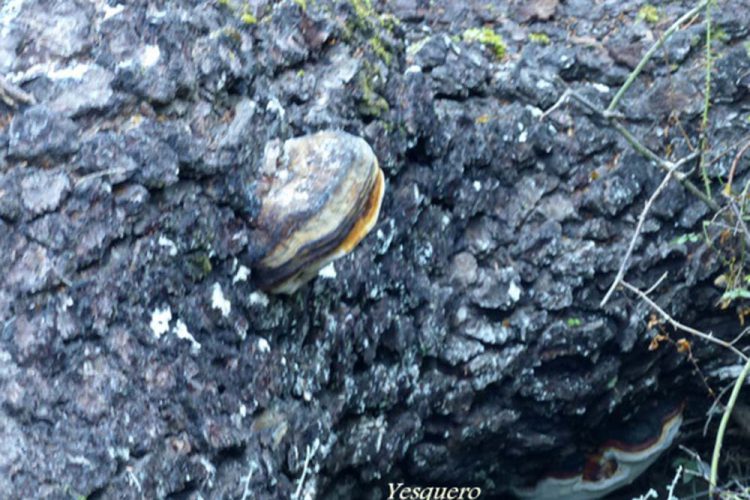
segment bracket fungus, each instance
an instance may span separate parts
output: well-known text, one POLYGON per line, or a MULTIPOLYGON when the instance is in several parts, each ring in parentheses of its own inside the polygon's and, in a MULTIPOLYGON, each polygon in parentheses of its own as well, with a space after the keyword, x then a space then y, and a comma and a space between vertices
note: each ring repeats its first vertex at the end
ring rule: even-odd
POLYGON ((683 403, 663 401, 653 405, 639 415, 633 423, 616 430, 591 454, 571 457, 564 466, 546 475, 533 486, 513 489, 518 498, 575 500, 599 499, 616 490, 631 483, 647 469, 664 451, 670 447, 677 435, 682 422, 683 403))
POLYGON ((262 250, 253 266, 255 279, 260 289, 268 292, 291 294, 316 275, 321 268, 352 251, 374 226, 378 218, 385 187, 384 175, 370 146, 361 138, 339 131, 324 131, 284 141, 271 141, 266 146, 263 168, 263 175, 258 187, 262 205, 257 221, 257 228, 262 250))

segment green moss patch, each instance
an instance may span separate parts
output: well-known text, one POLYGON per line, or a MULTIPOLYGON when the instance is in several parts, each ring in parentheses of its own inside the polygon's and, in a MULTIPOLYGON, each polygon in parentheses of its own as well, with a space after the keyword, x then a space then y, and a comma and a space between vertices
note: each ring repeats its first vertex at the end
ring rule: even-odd
POLYGON ((654 24, 658 23, 661 18, 659 11, 656 7, 650 4, 646 4, 638 10, 637 18, 646 22, 650 24, 654 24))
POLYGON ((494 31, 493 29, 485 27, 486 28, 472 28, 468 29, 463 33, 462 38, 465 42, 477 42, 490 49, 497 59, 501 59, 505 57, 507 48, 502 36, 494 31))
POLYGON ((531 42, 542 45, 550 45, 550 39, 548 35, 544 33, 531 33, 527 36, 531 42))

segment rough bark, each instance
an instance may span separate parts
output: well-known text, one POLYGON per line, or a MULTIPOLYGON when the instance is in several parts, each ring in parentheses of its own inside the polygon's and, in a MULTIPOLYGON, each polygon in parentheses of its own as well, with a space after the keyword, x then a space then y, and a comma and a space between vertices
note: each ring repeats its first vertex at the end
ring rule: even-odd
MULTIPOLYGON (((668 343, 650 352, 649 307, 620 290, 603 310, 598 306, 626 251, 637 215, 664 174, 630 149, 617 133, 576 107, 566 105, 542 122, 539 116, 570 86, 604 106, 663 28, 692 6, 686 1, 662 6, 663 22, 655 25, 636 19, 641 2, 553 2, 353 1, 129 2, 112 7, 103 2, 25 0, 0 5, 0 72, 37 101, 0 103, 0 497, 118 497, 288 498, 296 491, 308 450, 313 450, 302 492, 310 498, 384 498, 388 483, 479 485, 489 494, 502 495, 510 484, 538 475, 563 453, 590 445, 647 400, 677 394, 687 397, 689 415, 700 416, 710 402, 691 362, 668 343), (336 277, 319 277, 291 297, 265 296, 252 284, 253 222, 261 202, 253 192, 265 142, 335 127, 362 136, 373 146, 387 175, 387 189, 380 222, 354 253, 335 263, 336 277), (466 29, 490 25, 507 43, 506 57, 498 60, 496 47, 461 38, 466 29), (530 41, 529 33, 547 33, 549 44, 530 41)), ((715 307, 723 291, 712 284, 737 246, 730 237, 724 253, 706 245, 700 229, 709 209, 674 182, 656 202, 626 278, 645 289, 667 270, 668 277, 651 296, 672 315, 729 340, 741 330, 735 313, 715 307)), ((659 154, 679 158, 698 145, 702 101, 704 25, 699 20, 676 33, 622 103, 627 127, 659 154)), ((750 8, 745 0, 727 0, 715 9, 716 51, 709 138, 717 159, 708 168, 716 187, 727 175, 734 156, 717 154, 743 140, 750 130, 750 8)), ((719 348, 695 341, 693 353, 712 386, 736 359, 719 348)), ((750 161, 743 159, 733 182, 744 187, 750 161)))

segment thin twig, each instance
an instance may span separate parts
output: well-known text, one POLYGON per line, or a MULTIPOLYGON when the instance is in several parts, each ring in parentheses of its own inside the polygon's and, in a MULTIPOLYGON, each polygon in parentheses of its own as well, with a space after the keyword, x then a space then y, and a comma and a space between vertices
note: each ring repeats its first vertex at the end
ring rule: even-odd
POLYGON ((728 203, 731 209, 737 220, 737 223, 741 229, 747 244, 750 245, 750 231, 747 226, 737 205, 732 197, 727 197, 729 198, 728 203))
POLYGON ((646 295, 650 295, 666 278, 668 275, 668 271, 665 271, 662 275, 649 289, 644 292, 646 295))
MULTIPOLYGON (((695 7, 676 20, 650 48, 642 58, 636 67, 630 74, 625 82, 617 92, 606 109, 602 110, 574 91, 568 88, 553 106, 542 115, 541 120, 561 106, 569 97, 573 97, 593 112, 608 121, 613 128, 638 152, 645 157, 655 162, 665 170, 669 170, 672 163, 661 158, 635 138, 627 129, 614 120, 619 117, 615 109, 626 92, 630 88, 645 66, 655 53, 680 26, 708 6, 712 0, 703 0, 695 7)), ((720 207, 712 199, 710 194, 702 191, 684 176, 677 178, 687 190, 700 199, 713 211, 717 211, 720 207)), ((704 151, 701 147, 701 167, 704 167, 704 151)))
POLYGON ((694 328, 688 326, 676 320, 665 311, 649 297, 636 287, 622 279, 621 285, 637 295, 677 330, 681 330, 692 335, 730 350, 742 359, 747 362, 750 358, 743 352, 727 342, 714 336, 711 334, 707 334, 694 328))
POLYGON ((747 359, 744 368, 736 380, 733 389, 721 420, 717 434, 712 457, 710 478, 709 483, 709 498, 713 498, 718 475, 718 466, 723 440, 727 425, 743 384, 750 371, 750 359, 747 359))
MULTIPOLYGON (((668 171, 673 163, 663 159, 644 146, 626 129, 621 125, 616 123, 612 123, 613 128, 620 133, 631 146, 642 155, 658 164, 664 170, 668 171)), ((674 176, 689 191, 695 196, 700 199, 710 208, 714 211, 720 209, 719 205, 710 198, 693 183, 684 176, 674 176)), ((689 156, 682 160, 695 158, 698 153, 693 151, 689 156)))
POLYGON ((638 497, 634 497, 633 500, 645 500, 658 499, 659 495, 658 495, 657 491, 652 488, 650 488, 647 492, 643 494, 638 497))
POLYGON ((682 475, 683 467, 682 465, 679 465, 676 472, 674 477, 668 489, 668 500, 679 500, 674 495, 674 490, 681 475, 682 475))
POLYGON ((609 300, 611 296, 619 285, 627 270, 630 258, 635 247, 642 229, 644 223, 653 204, 657 198, 666 187, 675 171, 680 166, 679 162, 672 165, 664 177, 662 181, 647 201, 640 215, 631 240, 616 276, 611 286, 600 303, 600 307, 603 307, 609 300))
POLYGON ((740 339, 746 335, 749 330, 750 332, 750 327, 747 327, 741 331, 741 332, 729 343, 733 345, 737 343, 740 339))
POLYGON ((705 463, 697 452, 679 443, 677 447, 687 454, 692 458, 694 463, 700 470, 692 471, 689 469, 685 471, 687 475, 691 473, 701 478, 708 479, 708 464, 705 463))
POLYGON ((710 0, 704 0, 695 7, 686 13, 671 25, 646 53, 613 98, 605 112, 610 112, 614 111, 625 93, 630 87, 646 65, 656 52, 677 29, 685 22, 705 8, 710 0))
POLYGON ((708 429, 713 418, 714 414, 722 413, 720 412, 725 408, 721 404, 721 399, 724 395, 732 386, 732 384, 730 384, 721 389, 715 398, 710 408, 706 413, 707 418, 703 428, 702 436, 705 437, 708 433, 708 429), (721 410, 718 406, 722 406, 721 410))
MULTIPOLYGON (((570 89, 563 94, 566 99, 572 97, 590 111, 604 119, 641 155, 654 162, 665 171, 669 171, 675 163, 662 158, 645 146, 623 126, 607 116, 606 112, 602 110, 583 96, 570 89)), ((716 211, 720 209, 719 205, 709 197, 689 180, 685 174, 673 175, 683 186, 695 196, 703 201, 711 210, 716 211)), ((678 163, 685 163, 697 157, 698 152, 694 152, 678 161, 678 163)), ((556 103, 553 107, 559 105, 556 103)))
POLYGON ((654 162, 662 168, 668 171, 669 167, 668 162, 660 157, 655 153, 638 141, 632 133, 623 126, 618 123, 613 122, 612 127, 625 138, 625 139, 638 153, 654 162))
POLYGON ((706 164, 706 155, 708 147, 708 134, 710 102, 712 61, 711 46, 712 31, 711 18, 711 6, 712 0, 707 0, 705 8, 706 31, 705 48, 705 77, 704 104, 701 125, 701 135, 700 148, 701 152, 700 165, 700 171, 706 193, 709 198, 711 197, 711 183, 708 174, 706 164))
POLYGON ((249 463, 248 469, 248 473, 244 477, 240 478, 240 484, 244 484, 243 489, 243 493, 240 500, 246 500, 251 497, 250 486, 251 481, 254 474, 258 469, 257 463, 253 461, 249 463))
POLYGON ((549 115, 561 107, 569 97, 572 91, 572 89, 568 87, 561 95, 555 103, 549 108, 540 115, 539 120, 540 122, 545 120, 549 115))
POLYGON ((320 442, 317 438, 312 446, 308 445, 306 449, 306 455, 304 461, 303 470, 298 482, 296 490, 292 497, 293 500, 299 500, 302 493, 302 491, 308 470, 310 460, 314 457, 318 450, 320 446, 320 442))
POLYGON ((733 179, 740 160, 744 155, 750 148, 750 141, 748 141, 738 152, 735 156, 730 169, 727 183, 724 189, 724 193, 727 197, 731 195, 731 191, 733 179))

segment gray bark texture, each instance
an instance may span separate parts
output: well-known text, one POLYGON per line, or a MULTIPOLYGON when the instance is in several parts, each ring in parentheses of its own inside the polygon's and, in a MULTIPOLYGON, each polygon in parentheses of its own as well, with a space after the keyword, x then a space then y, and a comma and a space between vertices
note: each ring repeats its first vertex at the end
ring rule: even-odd
MULTIPOLYGON (((622 262, 639 214, 665 173, 633 151, 607 123, 571 103, 539 119, 569 86, 603 108, 662 31, 695 4, 681 0, 660 4, 656 23, 638 17, 641 1, 282 0, 158 1, 11 0, 0 3, 0 196, 0 498, 292 498, 387 498, 389 483, 481 486, 486 498, 504 497, 512 486, 537 478, 563 455, 593 446, 650 400, 687 399, 685 428, 698 436, 711 401, 703 380, 718 391, 736 375, 739 360, 725 349, 691 338, 694 363, 666 340, 654 352, 647 349, 655 333, 677 340, 686 335, 649 321, 653 311, 635 296, 619 289, 605 307, 598 306, 622 262), (342 129, 366 139, 379 159, 387 185, 379 222, 353 252, 291 296, 264 295, 253 285, 252 264, 258 253, 253 224, 262 204, 255 191, 266 143, 326 129, 342 129)), ((668 272, 651 297, 676 319, 729 341, 742 330, 736 309, 716 306, 724 290, 713 281, 745 261, 742 235, 715 222, 704 231, 703 222, 715 214, 674 181, 653 205, 625 278, 644 290, 668 272)), ((679 159, 699 147, 705 71, 705 24, 702 16, 682 27, 647 66, 620 105, 626 127, 648 147, 666 158, 679 159)), ((713 7, 714 46, 707 173, 718 201, 738 147, 750 135, 750 5, 747 0, 725 0, 713 7)), ((750 155, 739 160, 733 186, 743 190, 750 165, 750 155)), ((700 187, 704 186, 693 161, 683 169, 700 187)))

